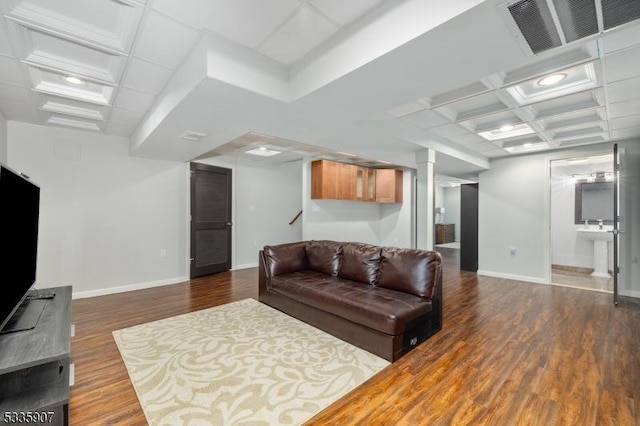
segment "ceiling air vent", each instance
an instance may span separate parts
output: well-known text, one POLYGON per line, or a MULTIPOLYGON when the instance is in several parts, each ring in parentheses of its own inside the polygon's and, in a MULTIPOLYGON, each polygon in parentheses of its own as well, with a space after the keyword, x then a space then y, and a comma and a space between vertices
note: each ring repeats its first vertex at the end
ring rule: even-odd
POLYGON ((199 141, 203 139, 204 137, 208 136, 208 134, 194 131, 186 131, 178 137, 186 140, 195 141, 199 141))
POLYGON ((601 33, 605 31, 640 18, 640 1, 636 0, 515 0, 502 5, 502 9, 509 22, 509 27, 513 30, 520 42, 524 41, 527 50, 535 54, 601 33))

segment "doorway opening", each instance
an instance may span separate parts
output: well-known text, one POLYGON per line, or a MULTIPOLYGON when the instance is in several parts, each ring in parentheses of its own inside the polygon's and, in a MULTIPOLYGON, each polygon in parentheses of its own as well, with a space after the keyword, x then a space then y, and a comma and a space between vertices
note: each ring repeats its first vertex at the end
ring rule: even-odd
POLYGON ((610 152, 550 161, 550 270, 551 284, 556 285, 610 293, 613 292, 613 202, 614 181, 613 156, 610 152))

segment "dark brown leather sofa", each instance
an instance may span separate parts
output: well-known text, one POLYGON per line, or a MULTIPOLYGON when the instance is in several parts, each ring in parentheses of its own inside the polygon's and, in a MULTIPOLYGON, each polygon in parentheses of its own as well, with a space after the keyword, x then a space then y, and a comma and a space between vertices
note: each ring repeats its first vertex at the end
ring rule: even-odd
POLYGON ((441 257, 439 253, 431 251, 382 247, 358 243, 327 241, 306 241, 266 247, 259 253, 259 300, 277 309, 390 361, 394 361, 442 328, 442 288, 441 257))

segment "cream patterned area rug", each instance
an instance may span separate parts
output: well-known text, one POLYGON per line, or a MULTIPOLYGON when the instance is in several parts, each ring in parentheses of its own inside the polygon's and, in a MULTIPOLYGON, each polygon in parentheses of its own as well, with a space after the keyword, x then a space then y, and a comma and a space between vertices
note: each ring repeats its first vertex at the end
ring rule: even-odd
POLYGON ((301 424, 387 366, 389 362, 252 299, 245 300, 116 331, 113 334, 147 419, 150 425, 230 425, 241 424, 290 425, 301 424))

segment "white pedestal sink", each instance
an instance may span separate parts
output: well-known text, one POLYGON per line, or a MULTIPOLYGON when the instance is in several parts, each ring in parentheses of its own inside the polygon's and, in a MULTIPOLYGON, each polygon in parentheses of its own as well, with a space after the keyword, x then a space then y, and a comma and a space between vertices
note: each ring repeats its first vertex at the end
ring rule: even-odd
POLYGON ((608 253, 607 242, 613 240, 613 234, 606 229, 592 228, 583 228, 581 229, 577 229, 578 234, 585 239, 592 240, 594 245, 594 271, 591 275, 595 277, 604 277, 606 278, 610 277, 608 270, 608 253))

